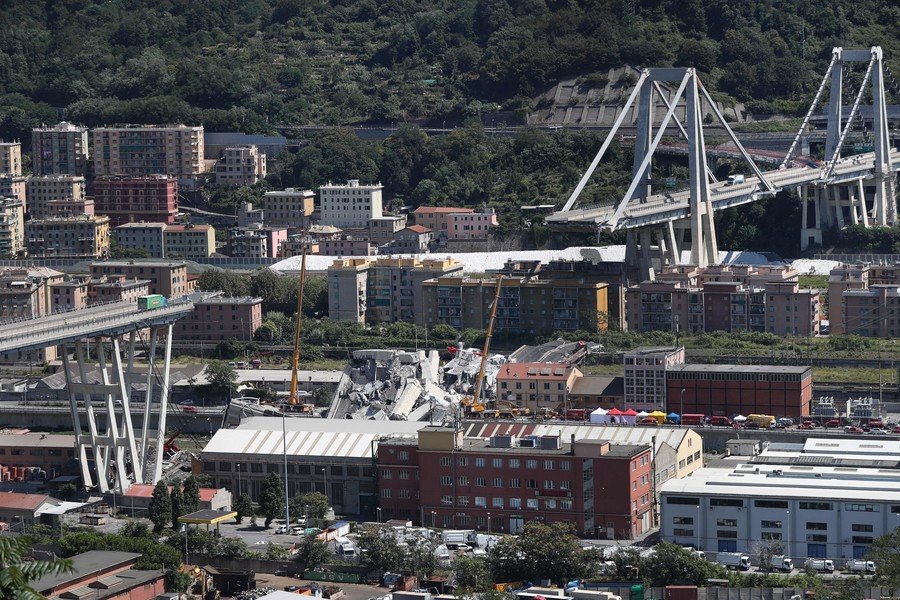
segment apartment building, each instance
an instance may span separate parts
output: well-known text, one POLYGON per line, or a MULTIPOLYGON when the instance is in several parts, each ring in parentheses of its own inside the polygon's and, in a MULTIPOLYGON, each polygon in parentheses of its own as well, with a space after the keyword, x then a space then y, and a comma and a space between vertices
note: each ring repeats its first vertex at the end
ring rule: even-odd
POLYGON ((65 218, 83 216, 94 216, 95 214, 93 198, 85 197, 79 200, 69 199, 52 200, 48 203, 47 210, 47 217, 54 218, 65 218))
POLYGON ((447 224, 446 237, 448 241, 461 240, 483 240, 488 238, 493 230, 498 224, 497 215, 493 209, 486 209, 485 212, 456 212, 447 214, 447 224))
POLYGON ((377 468, 379 503, 383 518, 412 520, 427 526, 519 534, 530 521, 571 523, 580 536, 613 539, 631 539, 651 529, 653 500, 650 445, 613 444, 603 440, 574 439, 570 444, 553 435, 521 437, 495 434, 488 439, 465 438, 462 431, 441 427, 426 427, 419 430, 417 438, 387 439, 380 441, 377 450, 377 468))
POLYGON ((178 124, 165 126, 147 125, 126 125, 95 128, 92 132, 94 173, 96 177, 114 176, 141 177, 152 175, 166 175, 176 178, 184 189, 192 189, 204 168, 203 126, 187 126, 178 124))
POLYGON ((53 204, 69 202, 76 203, 85 201, 85 180, 84 176, 66 175, 49 175, 45 176, 33 176, 26 181, 26 195, 29 217, 40 219, 55 215, 51 214, 59 211, 58 205, 53 204))
POLYGON ((382 196, 383 186, 379 183, 371 185, 363 185, 357 180, 349 180, 345 185, 329 183, 319 188, 320 212, 320 223, 337 227, 344 229, 353 228, 363 229, 368 227, 370 219, 383 217, 382 196))
POLYGON ((60 312, 85 309, 90 303, 89 289, 92 279, 88 276, 67 276, 64 280, 56 282, 50 285, 51 297, 51 312, 60 312))
POLYGON ((215 168, 215 179, 217 184, 235 187, 252 185, 265 178, 267 170, 266 163, 266 156, 254 145, 230 147, 225 149, 215 168))
POLYGON ((288 239, 286 228, 270 227, 256 223, 246 227, 237 227, 229 230, 227 243, 229 256, 249 258, 276 258, 282 243, 288 239))
POLYGON ((38 219, 28 221, 25 226, 25 241, 29 256, 35 258, 90 258, 94 259, 108 256, 110 244, 110 233, 109 218, 105 216, 84 216, 38 219))
POLYGON ((164 233, 167 227, 166 223, 150 223, 135 222, 122 224, 112 229, 112 238, 118 247, 125 250, 146 250, 151 258, 166 258, 165 251, 164 233))
POLYGON ((318 254, 328 256, 344 257, 351 256, 369 257, 377 254, 377 247, 366 238, 349 235, 342 235, 335 237, 323 238, 318 243, 318 254))
POLYGON ((370 219, 368 227, 368 237, 371 242, 376 245, 381 245, 386 244, 394 240, 397 233, 406 228, 407 224, 407 215, 386 215, 381 217, 370 219))
POLYGON ((0 197, 9 197, 14 198, 26 203, 27 199, 27 193, 26 186, 28 179, 26 176, 4 173, 0 173, 0 197))
POLYGON ((32 171, 35 176, 62 175, 85 175, 89 158, 88 129, 65 122, 61 122, 54 126, 32 129, 32 171))
POLYGON ((518 406, 528 408, 534 411, 544 408, 563 413, 568 406, 568 396, 577 380, 583 375, 577 367, 561 363, 507 363, 500 368, 496 375, 497 387, 497 399, 511 402, 518 406))
POLYGON ((157 222, 173 224, 178 210, 178 182, 175 177, 162 175, 134 177, 129 176, 99 177, 93 181, 93 189, 96 213, 108 215, 113 227, 132 222, 157 222))
POLYGON ((172 258, 207 258, 216 251, 215 229, 209 225, 188 225, 167 225, 163 232, 164 239, 165 257, 172 258))
POLYGON ((262 325, 262 299, 251 297, 226 297, 219 295, 214 296, 204 295, 205 296, 194 300, 194 311, 174 324, 174 335, 180 340, 199 340, 217 342, 233 339, 251 341, 255 332, 262 325))
POLYGON ((315 255, 320 254, 320 247, 319 243, 307 234, 290 234, 287 239, 281 243, 278 253, 278 258, 288 258, 302 255, 304 248, 308 255, 315 255))
POLYGON ((789 267, 752 267, 739 265, 698 268, 690 266, 665 267, 654 282, 643 282, 626 290, 627 324, 629 329, 640 332, 656 330, 697 332, 706 331, 747 331, 766 332, 781 336, 812 336, 818 334, 821 317, 820 291, 816 290, 799 289, 799 274, 789 267))
POLYGON ((428 252, 433 236, 432 230, 420 225, 411 225, 399 231, 394 235, 394 239, 391 248, 393 253, 410 254, 418 254, 428 252))
POLYGON ((682 364, 669 366, 666 373, 666 412, 730 417, 736 415, 763 414, 778 417, 804 417, 810 414, 813 390, 812 369, 808 366, 701 364, 682 364))
POLYGON ((0 174, 5 174, 17 176, 22 176, 22 162, 21 143, 17 141, 11 142, 0 141, 0 174))
POLYGON ((256 224, 263 225, 265 221, 265 211, 261 208, 255 208, 252 202, 242 202, 237 211, 237 223, 238 227, 247 227, 256 224))
POLYGON ((110 275, 102 278, 90 281, 88 289, 88 304, 102 304, 112 302, 121 302, 125 301, 136 303, 138 298, 149 294, 150 279, 130 279, 123 275, 110 275))
POLYGON ((626 406, 639 410, 650 412, 657 410, 665 410, 667 393, 666 372, 671 367, 684 364, 685 360, 685 347, 640 347, 633 350, 627 351, 624 356, 624 401, 626 406))
POLYGON ((900 264, 887 265, 851 264, 843 264, 832 270, 829 277, 829 311, 830 331, 831 335, 842 335, 853 334, 868 337, 900 337, 900 264))
POLYGON ((91 278, 96 279, 112 275, 123 275, 130 279, 149 279, 149 294, 160 294, 168 298, 176 298, 193 292, 194 284, 188 280, 187 267, 185 262, 175 261, 145 261, 130 260, 126 261, 104 261, 91 263, 91 278))
POLYGON ((0 198, 0 258, 14 258, 22 254, 25 249, 24 241, 25 237, 24 203, 16 198, 0 198))
POLYGON ((310 220, 313 214, 315 206, 315 192, 311 190, 305 190, 294 188, 289 188, 282 190, 274 190, 265 193, 263 201, 268 221, 272 225, 290 228, 307 228, 310 224, 310 220))
MULTIPOLYGON (((51 269, 41 267, 28 269, 18 268, 8 268, 0 270, 0 321, 6 321, 43 316, 51 312, 51 300, 50 286, 63 279, 63 274, 51 269)), ((33 350, 16 350, 0 353, 0 364, 9 364, 22 363, 41 364, 56 358, 56 346, 33 350)))
POLYGON ((449 274, 461 273, 463 265, 452 259, 431 260, 382 258, 374 260, 364 259, 349 259, 337 260, 328 268, 329 318, 336 320, 351 320, 362 323, 393 322, 417 322, 416 315, 421 313, 422 309, 420 289, 424 281, 449 274))
MULTIPOLYGON (((606 329, 608 309, 607 284, 597 282, 588 282, 576 279, 541 279, 531 276, 507 276, 502 282, 495 326, 496 333, 548 335, 558 331, 598 331, 606 329)), ((442 323, 461 329, 469 328, 486 329, 490 316, 490 306, 494 298, 497 283, 495 278, 468 278, 460 276, 446 276, 423 282, 421 294, 424 299, 424 311, 417 323, 429 327, 442 323)))
POLYGON ((450 207, 420 206, 411 213, 415 224, 423 226, 433 231, 435 240, 440 241, 448 240, 450 228, 450 219, 451 215, 459 216, 474 214, 474 209, 457 207, 450 207))

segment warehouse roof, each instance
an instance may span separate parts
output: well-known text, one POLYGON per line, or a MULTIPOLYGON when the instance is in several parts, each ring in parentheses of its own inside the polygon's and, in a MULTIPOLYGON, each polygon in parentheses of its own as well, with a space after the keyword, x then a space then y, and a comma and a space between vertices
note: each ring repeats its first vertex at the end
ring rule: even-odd
POLYGON ((557 435, 568 442, 574 434, 576 440, 604 440, 614 444, 622 444, 645 445, 650 444, 655 436, 658 450, 663 443, 677 449, 688 435, 695 437, 701 443, 698 433, 686 428, 673 428, 605 426, 586 424, 542 424, 511 422, 492 422, 470 421, 465 424, 465 436, 490 438, 495 435, 513 435, 519 437, 534 435, 557 435))
POLYGON ((53 434, 33 432, 16 434, 6 433, 0 433, 0 446, 5 447, 11 446, 20 447, 46 447, 50 448, 67 447, 75 449, 75 436, 71 434, 53 434))
POLYGON ((428 422, 383 421, 303 418, 252 417, 244 420, 237 429, 220 429, 203 450, 203 454, 280 455, 283 451, 284 439, 282 433, 282 425, 287 428, 287 453, 292 456, 322 456, 332 458, 370 458, 372 454, 372 444, 385 436, 415 436, 418 430, 427 426, 428 422))
POLYGON ((763 365, 743 365, 721 364, 684 364, 667 367, 669 372, 696 372, 739 373, 769 373, 792 374, 803 374, 807 372, 811 372, 811 367, 807 366, 763 365))

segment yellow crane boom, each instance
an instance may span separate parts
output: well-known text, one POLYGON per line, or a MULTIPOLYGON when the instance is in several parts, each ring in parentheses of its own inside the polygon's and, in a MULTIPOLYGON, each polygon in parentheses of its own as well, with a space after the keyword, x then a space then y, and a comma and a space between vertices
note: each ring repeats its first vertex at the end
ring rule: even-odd
POLYGON ((471 407, 475 411, 477 406, 483 411, 483 406, 479 401, 483 385, 486 366, 493 332, 494 324, 499 303, 503 276, 498 274, 497 282, 493 301, 490 314, 488 327, 486 332, 486 336, 483 348, 480 366, 476 381, 471 407))
POLYGON ((291 366, 292 371, 289 404, 294 405, 298 404, 298 368, 300 353, 300 343, 302 327, 302 309, 306 268, 306 259, 307 251, 305 245, 303 246, 301 260, 301 267, 298 298, 296 313, 297 318, 295 327, 293 351, 291 366))

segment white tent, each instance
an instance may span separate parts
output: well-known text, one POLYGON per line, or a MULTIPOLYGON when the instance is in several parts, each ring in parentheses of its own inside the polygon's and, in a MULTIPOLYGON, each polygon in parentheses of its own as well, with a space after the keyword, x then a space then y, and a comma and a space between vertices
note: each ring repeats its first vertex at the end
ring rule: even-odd
POLYGON ((733 418, 734 423, 735 422, 744 422, 748 420, 749 419, 745 416, 739 414, 733 418))
POLYGON ((590 415, 590 423, 611 423, 610 419, 607 415, 607 411, 602 408, 596 408, 590 415))
POLYGON ((645 411, 641 411, 637 413, 636 418, 638 419, 642 419, 647 417, 648 415, 649 417, 649 413, 645 411))

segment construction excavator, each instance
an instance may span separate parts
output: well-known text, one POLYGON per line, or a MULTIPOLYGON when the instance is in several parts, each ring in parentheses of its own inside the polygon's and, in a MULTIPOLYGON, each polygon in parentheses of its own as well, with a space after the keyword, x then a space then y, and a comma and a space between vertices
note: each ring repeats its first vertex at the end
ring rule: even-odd
POLYGON ((491 309, 487 331, 481 357, 480 367, 476 379, 473 396, 462 398, 461 403, 465 408, 468 414, 474 416, 481 416, 485 411, 485 405, 481 400, 481 396, 494 326, 502 284, 503 275, 498 275, 493 302, 491 309))

